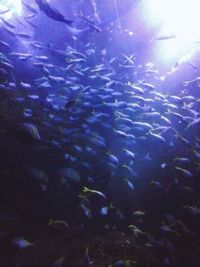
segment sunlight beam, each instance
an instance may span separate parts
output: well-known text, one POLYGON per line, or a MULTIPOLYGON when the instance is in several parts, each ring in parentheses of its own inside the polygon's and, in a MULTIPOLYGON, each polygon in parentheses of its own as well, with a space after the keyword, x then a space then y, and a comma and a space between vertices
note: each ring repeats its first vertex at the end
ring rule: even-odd
POLYGON ((144 3, 144 7, 147 23, 151 26, 156 27, 157 31, 154 37, 175 35, 177 37, 169 40, 156 41, 156 47, 158 56, 165 56, 166 60, 175 59, 181 60, 182 57, 187 57, 187 55, 191 55, 196 52, 197 47, 194 43, 200 41, 200 29, 199 31, 200 19, 199 13, 200 7, 200 0, 145 0, 144 3))
POLYGON ((9 9, 9 12, 5 12, 7 13, 0 15, 4 17, 2 18, 8 19, 13 18, 11 17, 18 15, 16 16, 20 16, 22 13, 22 5, 21 0, 2 0, 0 4, 0 13, 9 9))

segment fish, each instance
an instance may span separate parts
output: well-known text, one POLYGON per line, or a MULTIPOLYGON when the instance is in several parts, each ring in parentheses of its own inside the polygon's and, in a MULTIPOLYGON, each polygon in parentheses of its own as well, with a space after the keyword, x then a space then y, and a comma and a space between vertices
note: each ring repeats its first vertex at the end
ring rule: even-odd
POLYGON ((186 177, 189 178, 193 178, 194 177, 192 173, 189 171, 183 168, 179 167, 175 167, 175 169, 179 171, 181 173, 186 177))
POLYGON ((83 202, 79 204, 81 205, 79 206, 83 213, 87 218, 91 219, 92 215, 91 209, 90 209, 85 205, 87 204, 84 204, 83 202))
POLYGON ((192 147, 192 145, 190 141, 183 137, 176 131, 175 137, 179 140, 184 144, 189 147, 192 147))
POLYGON ((185 129, 185 131, 192 127, 192 128, 200 125, 200 117, 195 119, 190 123, 189 123, 185 129))
POLYGON ((65 256, 53 262, 54 263, 50 266, 53 267, 62 267, 62 266, 64 262, 66 257, 65 256))
POLYGON ((3 15, 11 11, 10 10, 8 7, 8 9, 2 10, 0 10, 0 15, 3 15))
POLYGON ((89 244, 86 248, 85 253, 85 259, 88 265, 92 265, 94 263, 93 259, 92 261, 89 255, 89 244))
POLYGON ((154 38, 154 40, 156 40, 160 41, 174 39, 178 37, 174 34, 170 34, 172 35, 162 35, 154 38))
POLYGON ((156 89, 154 85, 144 82, 141 82, 138 84, 146 89, 151 90, 152 91, 156 89))
POLYGON ((127 137, 127 134, 125 132, 116 130, 114 129, 115 134, 120 137, 127 137))
POLYGON ((30 15, 29 15, 23 18, 27 21, 30 21, 28 20, 32 19, 36 17, 36 15, 32 14, 30 15))
POLYGON ((152 130, 153 128, 153 126, 151 124, 144 122, 135 121, 131 121, 132 126, 137 127, 138 127, 138 126, 143 128, 147 130, 152 130))
POLYGON ((59 220, 54 220, 50 219, 48 225, 49 226, 50 226, 58 230, 63 231, 63 232, 68 231, 69 227, 69 226, 65 221, 59 220))
POLYGON ((134 217, 143 217, 147 214, 143 211, 134 211, 133 214, 134 217))
POLYGON ((158 140, 162 141, 162 142, 166 143, 166 142, 165 138, 158 134, 153 133, 152 130, 149 130, 149 135, 153 137, 158 140))
POLYGON ((38 26, 30 21, 27 20, 27 23, 32 27, 38 30, 40 29, 38 26))
POLYGON ((56 21, 62 22, 66 24, 71 27, 74 22, 75 21, 70 20, 66 18, 55 8, 51 6, 49 2, 46 1, 48 0, 35 0, 38 6, 42 12, 50 18, 56 21))
POLYGON ((122 150, 126 152, 125 153, 130 160, 135 160, 135 154, 127 149, 125 148, 122 150))
POLYGON ((27 89, 31 89, 32 87, 32 85, 27 83, 22 82, 18 85, 20 85, 20 87, 27 90, 27 89))
POLYGON ((127 85, 128 86, 134 91, 137 93, 141 94, 145 94, 144 93, 143 89, 138 86, 135 85, 130 82, 128 82, 127 85))
POLYGON ((186 158, 182 158, 176 157, 174 160, 174 162, 183 163, 189 163, 192 161, 190 159, 186 158))
MULTIPOLYGON (((32 22, 40 28, 38 14, 44 12, 31 2, 30 6, 36 9, 35 13, 24 5, 24 10, 31 14, 24 18, 27 28, 22 28, 27 35, 30 30, 36 30, 34 35, 29 38, 20 39, 17 33, 23 32, 21 25, 17 24, 17 30, 13 29, 13 36, 7 36, 5 29, 6 25, 2 22, 2 41, 0 57, 0 103, 2 158, 1 164, 15 167, 7 177, 6 171, 0 171, 0 175, 7 183, 1 182, 2 192, 14 183, 18 193, 11 196, 18 206, 22 205, 22 209, 30 207, 31 218, 35 216, 35 204, 42 221, 55 216, 62 219, 49 221, 49 231, 73 237, 75 224, 93 231, 106 233, 106 238, 114 240, 130 250, 133 244, 137 254, 144 257, 144 264, 155 266, 166 264, 174 266, 183 262, 181 250, 190 251, 184 255, 184 261, 195 266, 193 259, 198 259, 198 249, 193 245, 191 255, 189 245, 198 243, 198 221, 200 217, 198 201, 198 176, 200 172, 200 144, 198 128, 199 108, 198 88, 200 79, 193 70, 194 79, 180 86, 180 90, 171 87, 165 70, 157 70, 153 62, 145 63, 145 59, 126 43, 127 30, 119 29, 115 24, 104 27, 103 21, 108 11, 101 14, 102 23, 92 14, 92 1, 74 2, 70 9, 76 10, 76 5, 81 6, 87 2, 89 15, 77 22, 89 28, 88 33, 102 30, 101 34, 87 34, 80 39, 70 35, 69 41, 64 37, 60 42, 56 35, 49 38, 26 22, 32 22), (26 176, 26 169, 29 165, 44 169, 48 176, 42 176, 40 171, 31 169, 26 176), (26 201, 37 195, 34 202, 23 204, 18 195, 24 192, 22 200, 26 201), (156 255, 157 263, 150 262, 151 254, 156 255), (178 220, 183 220, 187 225, 187 232, 178 220), (90 24, 101 29, 90 28, 90 24), (166 81, 161 80, 166 73, 166 81), (55 206, 48 209, 52 202, 55 206), (32 19, 37 18, 37 25, 32 19), (192 205, 185 208, 185 204, 192 205), (8 157, 10 162, 6 163, 8 157)), ((68 264, 68 259, 64 260, 61 252, 48 265, 59 266, 68 264)), ((90 257, 97 253, 86 245, 86 249, 82 255, 86 265, 90 264, 90 257)), ((129 265, 142 264, 143 260, 136 263, 128 263, 119 256, 119 264, 129 265)), ((109 259, 105 256, 105 265, 116 265, 115 260, 109 259)), ((16 190, 12 189, 5 199, 16 190)), ((137 47, 137 42, 132 44, 132 47, 137 47)), ((5 234, 0 231, 0 238, 5 234)), ((50 0, 47 5, 51 7, 50 0)), ((99 6, 101 1, 95 4, 99 6)))
POLYGON ((1 49, 4 48, 8 51, 11 51, 11 47, 7 42, 0 40, 0 45, 1 49))
POLYGON ((32 115, 32 110, 30 109, 26 109, 28 108, 24 109, 24 117, 32 117, 33 113, 32 115))
POLYGON ((22 32, 14 34, 18 37, 26 39, 32 39, 32 36, 29 34, 22 32))
POLYGON ((89 188, 84 186, 83 191, 85 193, 90 193, 98 195, 104 198, 106 198, 106 197, 102 192, 95 190, 89 189, 89 188))
POLYGON ((16 238, 12 240, 12 242, 13 246, 17 248, 18 249, 24 249, 28 247, 33 246, 33 243, 31 243, 28 241, 22 238, 16 238))
POLYGON ((200 159, 200 152, 199 152, 196 150, 194 150, 194 155, 195 153, 196 158, 200 159))
MULTIPOLYGON (((88 23, 89 29, 90 29, 95 32, 100 33, 102 32, 102 28, 98 26, 93 23, 88 23)), ((86 27, 86 29, 87 29, 87 28, 86 27)))
POLYGON ((16 26, 12 24, 12 23, 7 21, 2 17, 0 18, 7 27, 12 29, 16 29, 16 26))
POLYGON ((33 7, 22 0, 22 3, 32 14, 37 15, 38 15, 38 11, 33 7))
POLYGON ((150 185, 154 187, 156 189, 161 189, 162 187, 160 182, 155 180, 152 180, 150 183, 150 185))
POLYGON ((108 214, 109 208, 107 207, 102 207, 100 211, 101 215, 106 216, 108 214))
POLYGON ((83 14, 83 11, 81 11, 80 16, 82 18, 87 22, 87 24, 91 30, 95 31, 96 32, 100 32, 98 33, 102 32, 101 26, 100 28, 96 23, 95 25, 95 22, 91 20, 83 14))
POLYGON ((13 52, 9 54, 11 55, 9 56, 14 57, 19 57, 17 58, 21 57, 25 58, 29 58, 33 57, 32 54, 28 53, 27 53, 13 52))
POLYGON ((117 157, 109 152, 107 153, 108 159, 109 161, 114 164, 118 165, 119 163, 119 161, 117 157))
POLYGON ((13 72, 15 69, 13 65, 8 62, 4 62, 6 61, 2 62, 4 61, 0 62, 0 66, 6 70, 6 71, 13 72))
POLYGON ((127 184, 130 189, 134 191, 134 186, 132 182, 127 179, 123 179, 127 184))
POLYGON ((10 29, 4 26, 3 25, 3 30, 9 34, 10 35, 16 37, 15 31, 14 33, 11 29, 10 29))

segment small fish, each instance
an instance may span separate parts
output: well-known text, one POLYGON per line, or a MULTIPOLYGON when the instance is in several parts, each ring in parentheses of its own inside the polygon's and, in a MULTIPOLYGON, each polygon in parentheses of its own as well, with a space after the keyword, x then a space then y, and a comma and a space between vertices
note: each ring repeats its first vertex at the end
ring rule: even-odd
POLYGON ((167 233, 167 232, 170 233, 172 232, 172 228, 171 230, 170 226, 166 225, 162 225, 160 228, 160 230, 167 233))
POLYGON ((192 161, 190 159, 186 158, 180 158, 176 157, 174 160, 175 162, 182 163, 189 163, 192 161))
POLYGON ((48 226, 52 226, 56 229, 63 230, 61 229, 66 230, 70 229, 69 228, 69 226, 65 221, 59 220, 54 220, 50 219, 48 225, 48 226))
POLYGON ((144 217, 146 213, 143 211, 134 211, 133 214, 133 216, 138 217, 144 217))
POLYGON ((88 25, 91 30, 99 33, 102 32, 102 29, 98 26, 92 23, 88 23, 88 25))
POLYGON ((195 150, 194 149, 194 153, 197 158, 200 159, 200 152, 199 152, 195 150))
POLYGON ((142 94, 144 94, 144 90, 138 86, 135 85, 130 82, 128 82, 127 85, 128 86, 134 91, 137 93, 142 94))
POLYGON ((40 29, 37 25, 29 21, 26 22, 31 26, 36 29, 40 29))
POLYGON ((100 211, 101 215, 106 216, 108 214, 109 208, 107 207, 102 207, 100 211))
POLYGON ((192 128, 196 126, 199 126, 200 124, 200 117, 194 120, 190 123, 189 123, 185 129, 185 131, 192 127, 192 128))
POLYGON ((32 14, 30 15, 29 15, 25 17, 23 18, 28 21, 28 20, 36 17, 36 15, 32 14))
POLYGON ((19 249, 23 249, 33 245, 33 243, 31 243, 28 241, 22 238, 15 238, 12 242, 12 243, 15 247, 19 249))
POLYGON ((37 60, 44 61, 45 62, 49 60, 50 59, 46 56, 36 56, 35 59, 37 60))
POLYGON ((135 160, 135 154, 127 149, 123 149, 130 160, 135 160))
POLYGON ((199 70, 195 65, 190 62, 187 61, 186 63, 192 67, 193 69, 197 71, 198 70, 199 70))
POLYGON ((152 159, 149 154, 148 152, 144 157, 145 160, 150 160, 148 161, 152 160, 152 159))
POLYGON ((24 117, 32 117, 32 109, 24 109, 24 117))
POLYGON ((165 162, 163 163, 159 166, 163 169, 164 169, 168 166, 167 165, 165 162))
POLYGON ((131 121, 133 126, 138 126, 149 130, 153 129, 153 126, 151 124, 143 122, 135 121, 131 121))
POLYGON ((80 207, 80 208, 83 213, 83 215, 90 219, 91 219, 92 215, 91 209, 89 208, 82 202, 79 207, 80 207))
POLYGON ((173 34, 169 35, 162 35, 154 38, 154 40, 162 40, 160 41, 165 40, 175 39, 177 36, 173 34))
POLYGON ((0 40, 0 47, 4 48, 9 51, 11 50, 11 47, 7 42, 0 40))
POLYGON ((17 27, 11 23, 7 21, 2 17, 1 18, 1 19, 6 26, 12 29, 15 29, 17 27))
POLYGON ((193 174, 189 171, 180 167, 175 167, 175 169, 176 169, 180 172, 186 177, 191 178, 193 178, 193 174))
POLYGON ((126 172, 130 174, 135 177, 137 177, 137 174, 133 171, 131 167, 125 164, 121 166, 123 167, 121 168, 125 168, 123 169, 127 171, 126 172))
POLYGON ((32 37, 32 36, 26 33, 22 33, 24 32, 20 33, 16 33, 15 35, 21 38, 27 39, 31 39, 32 37))
POLYGON ((108 160, 114 164, 118 165, 119 163, 119 162, 118 158, 114 155, 110 153, 108 153, 108 160))
POLYGON ((90 259, 89 254, 89 244, 86 248, 85 253, 85 258, 88 265, 93 265, 94 261, 90 259))
POLYGON ((0 15, 6 14, 6 13, 10 12, 10 9, 7 9, 3 11, 0 10, 0 15))
POLYGON ((166 142, 165 138, 158 134, 153 133, 150 129, 149 133, 150 135, 158 140, 162 141, 162 142, 166 143, 166 142))
POLYGON ((150 185, 154 187, 156 189, 161 189, 161 187, 162 187, 160 182, 158 181, 152 180, 150 183, 150 185))
POLYGON ((126 138, 129 136, 124 132, 119 130, 115 130, 114 128, 114 133, 119 137, 126 138))
POLYGON ((11 29, 10 29, 6 27, 3 25, 3 30, 5 31, 12 36, 16 37, 15 31, 14 33, 11 29))
POLYGON ((143 82, 138 83, 141 85, 139 86, 142 86, 147 89, 151 91, 151 90, 155 90, 155 86, 151 84, 143 82))
POLYGON ((31 89, 32 88, 31 84, 23 82, 21 82, 20 85, 20 87, 27 90, 27 89, 31 89))
POLYGON ((38 11, 33 7, 23 1, 22 0, 22 4, 30 11, 31 11, 32 14, 37 15, 38 13, 38 11))
POLYGON ((65 260, 65 256, 55 261, 51 266, 52 267, 62 267, 63 264, 65 260))
POLYGON ((130 189, 133 190, 134 190, 134 185, 131 183, 133 182, 131 182, 127 179, 123 179, 127 184, 130 189))
POLYGON ((85 193, 91 193, 96 194, 104 198, 106 198, 106 197, 102 192, 95 190, 90 189, 84 186, 83 191, 85 193))
POLYGON ((175 137, 179 140, 184 144, 189 147, 193 147, 192 146, 191 142, 187 140, 187 139, 183 137, 177 132, 175 135, 175 137))
POLYGON ((194 216, 198 216, 199 218, 200 214, 200 209, 197 207, 189 206, 187 205, 183 207, 184 212, 185 211, 190 215, 196 217, 194 216))

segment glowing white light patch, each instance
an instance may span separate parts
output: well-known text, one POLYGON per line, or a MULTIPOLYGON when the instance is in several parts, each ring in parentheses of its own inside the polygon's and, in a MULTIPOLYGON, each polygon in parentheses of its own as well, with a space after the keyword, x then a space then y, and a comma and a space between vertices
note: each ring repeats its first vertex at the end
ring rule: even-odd
POLYGON ((176 38, 166 40, 154 41, 158 43, 157 44, 156 48, 158 51, 158 56, 163 56, 167 59, 177 59, 181 61, 183 57, 190 57, 196 52, 197 48, 193 43, 200 40, 200 29, 199 31, 200 19, 199 13, 200 7, 200 0, 144 0, 144 6, 147 22, 150 25, 157 27, 158 31, 156 37, 167 35, 165 36, 175 35, 176 38))
POLYGON ((8 19, 14 16, 15 15, 19 15, 17 16, 21 15, 22 11, 22 5, 21 0, 2 0, 0 4, 0 13, 9 9, 10 11, 2 15, 3 17, 8 19))

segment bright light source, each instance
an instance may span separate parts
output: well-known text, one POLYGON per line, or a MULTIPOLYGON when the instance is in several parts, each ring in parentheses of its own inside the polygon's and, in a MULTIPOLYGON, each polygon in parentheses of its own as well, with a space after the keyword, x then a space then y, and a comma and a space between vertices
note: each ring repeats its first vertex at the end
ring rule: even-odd
POLYGON ((21 0, 2 0, 0 4, 0 12, 6 11, 8 8, 10 11, 2 15, 3 17, 8 19, 15 15, 21 15, 22 11, 22 5, 21 0))
POLYGON ((158 32, 157 32, 155 37, 166 35, 175 35, 176 38, 167 40, 159 41, 154 41, 158 43, 157 44, 156 48, 158 51, 158 56, 163 56, 167 59, 176 59, 180 61, 191 56, 196 51, 197 47, 193 42, 200 41, 200 32, 199 28, 200 22, 200 17, 199 13, 200 9, 200 0, 144 0, 144 6, 145 12, 148 25, 152 24, 152 26, 157 27, 158 32))

